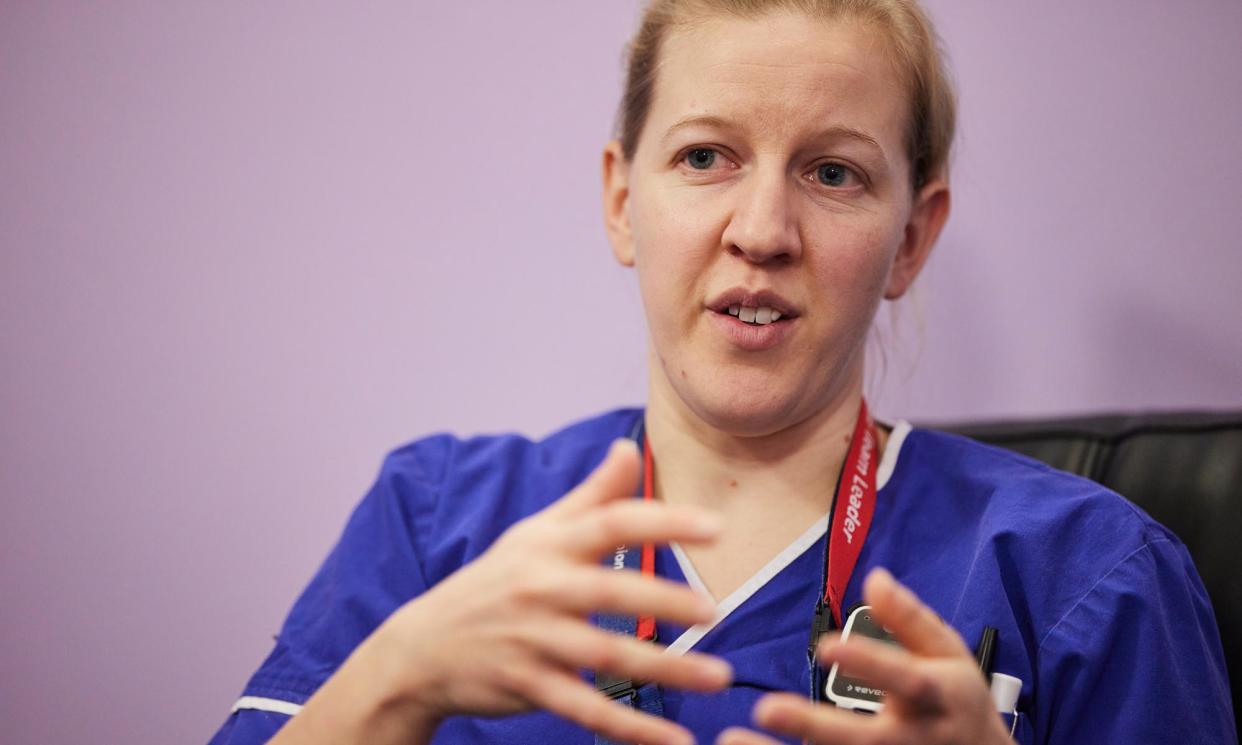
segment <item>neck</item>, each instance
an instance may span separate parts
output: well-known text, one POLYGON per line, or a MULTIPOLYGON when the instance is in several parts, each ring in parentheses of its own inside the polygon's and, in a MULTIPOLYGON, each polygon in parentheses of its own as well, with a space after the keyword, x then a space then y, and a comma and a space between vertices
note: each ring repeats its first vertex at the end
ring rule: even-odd
POLYGON ((808 417, 776 431, 760 435, 738 435, 711 425, 691 411, 666 382, 653 380, 646 417, 647 436, 656 459, 655 494, 665 501, 700 504, 730 514, 816 517, 828 511, 833 489, 849 447, 862 397, 860 368, 828 403, 808 417))

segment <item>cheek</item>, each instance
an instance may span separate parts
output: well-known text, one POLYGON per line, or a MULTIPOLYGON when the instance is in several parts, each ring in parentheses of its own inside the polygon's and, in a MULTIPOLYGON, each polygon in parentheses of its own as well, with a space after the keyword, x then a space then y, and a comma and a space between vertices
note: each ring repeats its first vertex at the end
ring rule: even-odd
POLYGON ((852 307, 869 306, 877 303, 887 284, 889 271, 900 240, 889 223, 878 222, 870 225, 837 226, 834 231, 836 239, 816 250, 812 249, 817 259, 813 261, 816 285, 824 292, 824 301, 831 305, 844 300, 852 307))
POLYGON ((646 255, 650 263, 663 262, 671 266, 691 258, 700 257, 703 251, 714 244, 711 237, 719 235, 718 220, 713 216, 711 206, 700 199, 688 199, 689 194, 675 189, 666 189, 656 194, 645 194, 632 202, 631 228, 639 261, 646 255))
POLYGON ((631 227, 640 286, 649 315, 666 307, 685 305, 686 300, 695 296, 697 281, 706 274, 704 268, 710 261, 718 242, 719 230, 704 210, 678 201, 674 196, 665 195, 658 199, 637 199, 632 203, 631 227))

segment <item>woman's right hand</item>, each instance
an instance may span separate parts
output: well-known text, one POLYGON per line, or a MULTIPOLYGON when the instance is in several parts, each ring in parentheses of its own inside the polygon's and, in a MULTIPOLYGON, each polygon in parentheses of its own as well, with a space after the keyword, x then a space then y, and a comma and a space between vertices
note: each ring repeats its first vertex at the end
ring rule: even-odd
POLYGON ((335 696, 335 704, 372 696, 370 726, 350 728, 368 740, 427 741, 439 721, 450 715, 502 716, 543 708, 612 739, 648 743, 694 743, 692 735, 679 725, 611 701, 579 676, 580 669, 604 670, 615 675, 696 691, 715 691, 729 684, 732 670, 720 659, 695 654, 667 655, 657 645, 595 628, 587 618, 594 612, 652 616, 688 625, 708 621, 715 612, 713 602, 681 584, 605 567, 600 560, 619 546, 671 542, 702 543, 714 540, 721 528, 718 518, 704 510, 633 499, 639 474, 638 450, 629 441, 617 441, 599 467, 584 482, 548 508, 511 526, 485 553, 397 611, 371 635, 285 729, 312 731, 298 719, 314 720, 320 725, 342 721, 315 700, 335 696))

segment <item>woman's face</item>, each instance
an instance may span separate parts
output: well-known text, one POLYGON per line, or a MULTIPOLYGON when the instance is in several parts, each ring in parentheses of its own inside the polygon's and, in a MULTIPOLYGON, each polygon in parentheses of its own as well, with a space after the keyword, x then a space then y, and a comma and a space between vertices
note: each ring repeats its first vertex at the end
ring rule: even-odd
POLYGON ((913 195, 904 139, 907 117, 906 90, 888 59, 884 35, 858 23, 821 21, 786 12, 754 18, 712 17, 677 29, 665 39, 650 110, 632 162, 625 162, 615 141, 605 152, 605 206, 610 238, 619 261, 637 268, 650 331, 653 397, 668 392, 711 426, 740 435, 769 435, 825 412, 861 387, 863 342, 881 297, 901 296, 918 271, 947 213, 948 191, 938 182, 913 195))

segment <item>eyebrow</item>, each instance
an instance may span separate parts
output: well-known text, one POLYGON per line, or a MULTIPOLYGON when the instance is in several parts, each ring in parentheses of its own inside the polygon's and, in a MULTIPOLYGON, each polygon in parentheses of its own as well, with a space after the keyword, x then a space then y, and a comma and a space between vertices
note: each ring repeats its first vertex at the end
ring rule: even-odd
MULTIPOLYGON (((678 131, 693 126, 699 126, 729 130, 736 130, 736 126, 727 120, 717 116, 708 115, 685 117, 669 127, 662 140, 667 141, 678 131)), ((884 154, 884 149, 875 138, 855 128, 839 125, 834 125, 816 133, 815 138, 820 139, 829 137, 853 139, 870 146, 884 154)))

